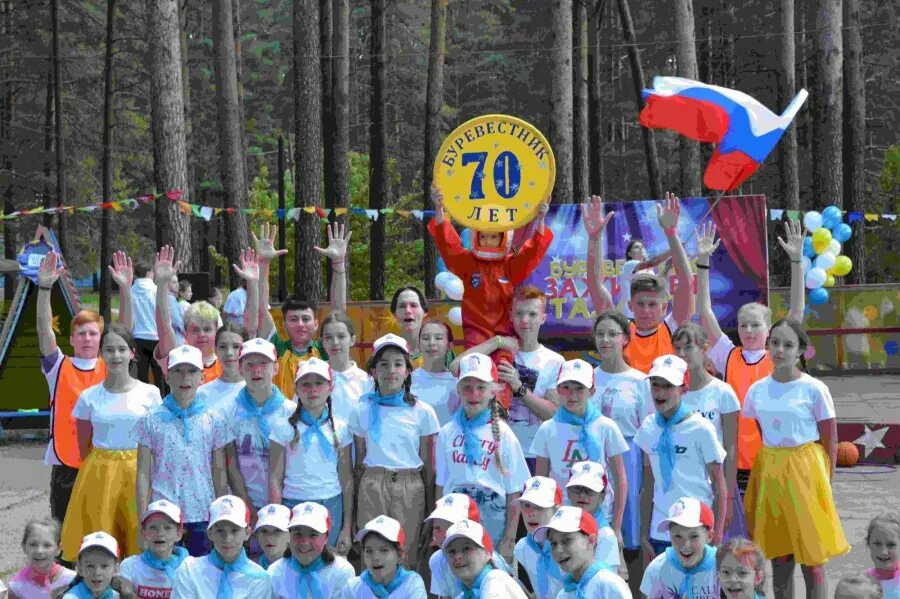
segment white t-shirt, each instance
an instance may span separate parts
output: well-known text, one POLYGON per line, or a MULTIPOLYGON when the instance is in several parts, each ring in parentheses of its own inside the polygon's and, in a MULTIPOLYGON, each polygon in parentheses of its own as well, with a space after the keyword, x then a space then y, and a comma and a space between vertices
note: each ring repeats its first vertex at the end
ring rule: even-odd
POLYGON ((828 388, 823 382, 804 373, 799 379, 786 383, 777 382, 770 376, 762 379, 751 385, 746 394, 743 410, 743 416, 755 419, 759 422, 762 433, 763 444, 768 447, 794 447, 819 440, 818 422, 836 418, 833 401, 828 388))
POLYGON ((169 599, 174 581, 168 578, 165 572, 153 568, 144 562, 140 555, 134 555, 123 560, 120 565, 119 575, 132 584, 138 599, 169 599))
POLYGON ((655 411, 647 375, 639 370, 631 368, 619 373, 611 374, 605 372, 598 366, 594 371, 594 383, 595 391, 590 400, 601 412, 605 416, 613 420, 624 437, 629 438, 634 436, 646 416, 655 411))
MULTIPOLYGON (((527 596, 517 582, 508 574, 501 570, 494 568, 484 576, 480 588, 480 595, 481 599, 527 599, 527 596)), ((463 599, 465 595, 464 593, 459 593, 456 599, 463 599)))
POLYGON ((217 410, 221 411, 223 407, 230 403, 245 386, 246 384, 244 380, 232 383, 226 382, 219 378, 214 380, 199 387, 197 393, 197 397, 204 400, 209 409, 217 410))
MULTIPOLYGON (((584 596, 594 599, 632 599, 632 595, 627 583, 615 573, 611 571, 600 569, 591 579, 587 584, 584 590, 584 596)), ((557 599, 575 599, 578 595, 578 591, 569 591, 561 590, 557 596, 557 599)))
MULTIPOLYGON (((686 576, 668 560, 666 554, 662 553, 653 559, 646 569, 640 587, 641 592, 651 599, 667 599, 674 596, 673 590, 677 593, 686 576)), ((720 599, 720 590, 716 569, 711 570, 694 574, 692 578, 692 596, 696 599, 720 599)))
POLYGON ((732 387, 718 378, 712 378, 704 387, 698 390, 686 392, 682 397, 682 401, 688 408, 702 416, 711 422, 715 429, 719 443, 724 445, 724 439, 721 415, 740 412, 741 408, 739 401, 732 387))
MULTIPOLYGON (((295 435, 295 430, 287 420, 278 423, 272 430, 269 439, 285 447, 285 468, 283 496, 295 500, 320 500, 334 497, 342 493, 338 472, 339 450, 334 450, 332 428, 327 423, 320 428, 329 441, 328 447, 323 447, 321 437, 316 434, 312 435, 309 448, 305 450, 302 435, 310 427, 301 421, 296 424, 300 436, 295 447, 291 445, 295 435)), ((334 425, 340 447, 344 448, 352 444, 352 435, 345 421, 335 417, 334 425)))
MULTIPOLYGON (((9 579, 9 590, 13 595, 19 599, 46 599, 48 596, 46 589, 39 587, 29 580, 24 575, 24 570, 21 570, 9 579)), ((67 587, 75 578, 76 572, 67 568, 62 568, 56 580, 50 583, 50 588, 51 592, 61 588, 67 587)), ((4 592, 6 589, 0 580, 0 597, 5 597, 4 592)))
MULTIPOLYGON (((50 401, 55 397, 57 381, 60 367, 64 358, 68 358, 77 370, 86 371, 94 370, 97 365, 98 358, 83 359, 72 356, 65 356, 61 350, 57 349, 55 356, 56 359, 48 369, 44 370, 45 358, 41 358, 42 369, 48 385, 50 401)), ((53 441, 51 437, 46 449, 44 459, 44 464, 52 466, 55 465, 61 465, 53 448, 53 441)), ((53 416, 53 410, 50 410, 51 413, 50 418, 49 431, 54 431, 53 416)))
POLYGON ((334 382, 334 388, 331 394, 333 414, 348 423, 353 407, 362 395, 373 390, 374 386, 371 377, 363 370, 357 367, 356 363, 351 361, 348 368, 342 372, 332 371, 334 382))
MULTIPOLYGON (((427 595, 424 582, 420 575, 413 572, 402 585, 389 595, 390 598, 397 599, 427 599, 427 595)), ((361 578, 357 576, 351 579, 347 584, 340 596, 340 599, 379 599, 371 590, 361 578)))
MULTIPOLYGON (((324 599, 337 599, 349 581, 356 576, 353 566, 344 558, 336 555, 332 563, 323 567, 317 575, 324 599)), ((296 595, 296 586, 298 575, 288 564, 288 558, 276 560, 268 569, 271 580, 275 599, 295 599, 296 595)))
POLYGON ((671 429, 671 435, 675 450, 675 467, 672 474, 671 486, 668 492, 664 489, 657 446, 662 430, 656 422, 655 414, 647 417, 635 437, 634 442, 648 455, 654 478, 653 512, 650 527, 650 537, 657 540, 669 541, 669 532, 657 532, 658 523, 666 517, 669 507, 681 497, 693 497, 711 507, 713 503, 713 490, 707 471, 707 463, 723 463, 726 453, 716 436, 715 430, 708 420, 693 413, 671 429))
POLYGON ((436 434, 440 428, 434 410, 425 401, 418 401, 412 406, 405 403, 400 406, 378 406, 381 420, 381 431, 380 442, 375 441, 369 434, 369 414, 372 403, 367 400, 362 400, 351 410, 350 429, 354 435, 365 439, 366 444, 365 467, 381 467, 392 470, 420 468, 423 464, 419 452, 421 437, 436 434))
MULTIPOLYGON (((444 553, 441 549, 432 554, 429 560, 429 566, 431 574, 430 594, 442 597, 454 597, 462 591, 462 583, 454 576, 444 553)), ((493 567, 503 569, 508 574, 512 573, 509 565, 495 550, 492 556, 493 567)))
MULTIPOLYGON (((257 418, 253 418, 236 398, 221 407, 220 412, 235 437, 238 465, 249 495, 257 509, 268 504, 269 436, 264 434, 257 418)), ((265 417, 270 432, 276 428, 279 423, 285 422, 296 409, 296 404, 290 400, 285 399, 280 410, 275 411, 265 417)))
POLYGON ((631 297, 631 291, 630 287, 636 266, 641 262, 637 260, 627 260, 623 265, 620 272, 618 280, 620 288, 620 294, 619 309, 625 317, 631 320, 634 316, 629 304, 631 297))
POLYGON ((91 387, 82 392, 73 410, 73 416, 77 419, 91 422, 93 428, 92 443, 95 448, 110 450, 137 450, 137 440, 134 435, 134 428, 138 421, 152 408, 162 403, 159 390, 156 386, 138 381, 131 391, 124 393, 111 393, 106 390, 103 383, 91 387))
MULTIPOLYGON (((710 349, 708 353, 708 358, 719 373, 724 376, 726 368, 728 356, 735 345, 728 336, 723 333, 710 349)), ((745 361, 749 364, 755 364, 764 357, 767 352, 767 349, 753 350, 748 350, 741 347, 741 351, 745 361)))
POLYGON ((434 373, 428 371, 423 368, 417 368, 412 372, 411 387, 411 392, 418 399, 430 405, 434 410, 441 427, 447 424, 455 411, 459 406, 459 400, 456 387, 457 381, 455 376, 449 371, 434 373))
POLYGON ((530 474, 521 445, 506 422, 499 421, 501 458, 506 475, 501 472, 494 457, 497 448, 490 422, 477 428, 474 432, 481 441, 481 461, 474 465, 467 464, 464 447, 464 436, 462 430, 454 419, 441 428, 437 438, 435 460, 436 484, 443 487, 446 493, 458 486, 467 485, 476 485, 492 490, 502 497, 514 493, 521 492, 530 474))
MULTIPOLYGON (((556 379, 559 368, 565 361, 564 357, 540 344, 537 349, 531 352, 519 351, 515 356, 515 362, 519 369, 524 368, 530 370, 530 376, 536 377, 533 390, 534 395, 543 398, 546 394, 548 389, 555 388, 556 379)), ((509 423, 512 430, 519 440, 525 452, 526 457, 535 457, 529 450, 536 434, 543 421, 527 407, 521 398, 513 397, 509 412, 509 423)), ((526 386, 531 389, 531 383, 526 386)))
MULTIPOLYGON (((222 572, 212 563, 208 555, 201 557, 188 557, 177 570, 172 592, 171 599, 216 599, 222 572)), ((257 564, 251 562, 251 568, 263 575, 259 577, 251 577, 241 573, 231 573, 229 579, 232 590, 232 596, 236 599, 271 599, 273 595, 271 581, 265 570, 257 564)))

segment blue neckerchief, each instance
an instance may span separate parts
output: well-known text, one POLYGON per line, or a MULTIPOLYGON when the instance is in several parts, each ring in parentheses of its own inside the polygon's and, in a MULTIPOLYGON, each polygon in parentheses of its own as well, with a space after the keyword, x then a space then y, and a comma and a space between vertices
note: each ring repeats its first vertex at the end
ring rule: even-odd
POLYGON ((382 396, 379 391, 370 392, 363 397, 370 402, 369 417, 369 425, 368 430, 369 434, 376 443, 380 443, 381 435, 381 423, 380 406, 387 406, 398 407, 403 405, 405 396, 405 388, 400 391, 387 396, 382 396))
POLYGON ((707 544, 704 549, 704 557, 698 564, 689 569, 684 567, 672 547, 666 548, 666 558, 673 567, 684 575, 684 579, 680 586, 678 596, 693 599, 692 577, 697 574, 709 571, 714 571, 716 567, 716 548, 707 544))
POLYGON ((611 522, 609 516, 607 516, 604 509, 604 505, 602 503, 597 509, 592 515, 593 515, 597 523, 598 529, 600 529, 611 526, 611 522))
POLYGON ((298 576, 295 588, 295 596, 299 599, 325 599, 321 584, 319 577, 316 573, 324 568, 325 565, 320 555, 316 560, 306 567, 299 563, 295 557, 287 558, 288 565, 298 576))
POLYGON ((169 580, 174 581, 175 573, 177 569, 188 555, 188 550, 182 547, 174 546, 172 555, 168 559, 164 560, 157 557, 147 549, 141 555, 141 560, 152 569, 164 572, 169 580))
POLYGON ((272 564, 264 553, 259 557, 259 564, 262 568, 267 570, 272 564))
POLYGON ((657 450, 659 457, 660 471, 662 476, 664 490, 668 491, 672 483, 672 476, 675 464, 675 451, 674 442, 671 435, 671 429, 693 413, 682 401, 676 412, 667 421, 658 411, 655 415, 655 419, 656 423, 662 430, 657 446, 657 450))
POLYGON ((237 404, 241 407, 250 415, 250 419, 257 419, 264 440, 263 444, 267 449, 269 442, 270 427, 265 418, 274 413, 284 405, 285 398, 279 388, 273 384, 271 387, 272 392, 268 399, 260 406, 256 403, 247 390, 246 386, 242 388, 236 397, 237 404))
POLYGON ((488 573, 494 569, 489 562, 482 570, 474 580, 471 588, 464 587, 464 591, 462 595, 462 599, 481 599, 481 587, 484 580, 488 573))
POLYGON ((372 577, 369 571, 365 570, 360 577, 362 581, 366 584, 375 596, 381 599, 387 598, 396 590, 406 582, 413 574, 411 571, 408 571, 401 566, 398 566, 394 579, 387 586, 377 583, 372 577))
POLYGON ((216 599, 234 599, 233 591, 229 575, 232 573, 242 574, 252 578, 261 578, 269 576, 264 570, 255 568, 256 565, 248 558, 244 549, 233 562, 229 563, 224 562, 218 552, 214 549, 209 555, 210 562, 222 572, 217 591, 216 599))
POLYGON ((594 435, 590 434, 589 429, 590 425, 602 415, 601 413, 593 403, 588 402, 586 406, 584 416, 579 417, 561 405, 554 416, 554 420, 558 422, 581 427, 579 435, 578 443, 587 453, 587 459, 591 461, 601 461, 602 449, 598 444, 594 435))
MULTIPOLYGON (((73 595, 78 599, 94 599, 93 593, 88 588, 85 582, 83 581, 70 589, 65 593, 73 595)), ((99 599, 113 599, 118 595, 108 586, 99 599)))
POLYGON ((329 411, 327 406, 317 420, 307 411, 301 407, 300 416, 300 421, 307 425, 306 430, 302 433, 301 438, 303 442, 304 449, 308 450, 314 436, 318 436, 323 450, 327 454, 335 455, 333 444, 327 437, 321 427, 329 421, 329 411))
POLYGON ((464 409, 457 409, 454 415, 454 420, 461 430, 464 437, 464 452, 467 465, 477 465, 481 463, 482 457, 482 446, 481 441, 475 433, 475 429, 489 422, 491 415, 490 409, 486 408, 470 420, 466 415, 464 409))
POLYGON ((532 535, 530 533, 525 537, 527 545, 539 556, 537 563, 536 581, 538 588, 538 599, 548 599, 549 581, 548 576, 559 581, 563 581, 563 575, 559 567, 553 559, 552 556, 549 542, 545 542, 542 546, 537 544, 532 535))
POLYGON ((177 420, 181 420, 183 425, 183 431, 184 439, 187 444, 191 444, 189 421, 192 417, 200 415, 206 411, 207 407, 204 400, 196 396, 187 408, 182 409, 170 392, 163 400, 163 405, 168 412, 160 412, 162 419, 167 422, 173 422, 177 420))
POLYGON ((579 581, 576 582, 571 574, 567 574, 564 579, 564 590, 567 592, 576 592, 575 599, 589 599, 585 593, 585 589, 590 580, 601 570, 607 570, 608 566, 603 562, 599 560, 595 560, 584 573, 579 581))

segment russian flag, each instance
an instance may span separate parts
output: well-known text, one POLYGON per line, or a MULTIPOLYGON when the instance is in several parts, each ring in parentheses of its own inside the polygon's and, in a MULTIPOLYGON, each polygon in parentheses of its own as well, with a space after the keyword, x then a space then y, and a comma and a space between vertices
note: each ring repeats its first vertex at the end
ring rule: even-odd
POLYGON ((776 115, 753 97, 738 91, 677 77, 654 77, 652 89, 644 89, 643 94, 645 105, 638 118, 644 127, 673 130, 693 140, 718 144, 705 172, 704 185, 711 189, 727 191, 735 189, 754 173, 776 145, 808 97, 807 90, 801 90, 781 115, 776 115))

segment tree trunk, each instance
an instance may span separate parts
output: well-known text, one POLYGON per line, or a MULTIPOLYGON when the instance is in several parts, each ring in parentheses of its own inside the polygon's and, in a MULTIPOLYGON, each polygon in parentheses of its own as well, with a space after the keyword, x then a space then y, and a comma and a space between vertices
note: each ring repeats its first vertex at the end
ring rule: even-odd
MULTIPOLYGON (((322 148, 322 124, 319 5, 317 0, 294 0, 293 11, 294 86, 295 108, 294 123, 296 140, 295 151, 295 207, 321 205, 322 148)), ((318 256, 314 249, 319 243, 321 233, 318 217, 302 212, 295 227, 295 274, 294 289, 296 295, 318 301, 322 296, 322 271, 318 256)))
MULTIPOLYGON (((440 145, 441 108, 443 104, 443 71, 446 48, 447 0, 431 0, 430 36, 426 94, 425 127, 425 144, 422 176, 423 182, 423 210, 429 210, 433 208, 430 198, 430 192, 433 176, 433 164, 440 145)), ((428 218, 423 218, 422 229, 424 244, 424 279, 426 297, 435 298, 438 294, 434 281, 437 271, 437 252, 432 238, 427 229, 428 218)))
MULTIPOLYGON (((64 118, 61 93, 62 83, 62 75, 60 51, 59 16, 59 0, 50 0, 52 48, 51 55, 54 77, 55 148, 56 170, 56 189, 57 201, 61 204, 68 204, 66 182, 65 163, 64 118)), ((57 235, 58 244, 63 256, 67 254, 66 219, 65 213, 61 211, 57 217, 58 230, 57 235)))
MULTIPOLYGON (((182 83, 184 110, 187 165, 187 182, 188 195, 193 198, 201 197, 196 174, 197 170, 198 154, 195 150, 195 139, 192 124, 192 115, 191 92, 188 49, 187 16, 188 6, 186 3, 179 6, 179 34, 182 68, 182 83)), ((192 243, 196 264, 201 265, 208 261, 208 252, 207 245, 203 242, 209 227, 201 226, 200 228, 192 227, 192 243)), ((205 270, 201 267, 201 273, 205 270)))
MULTIPOLYGON (((866 212, 865 194, 865 158, 866 124, 865 82, 862 64, 863 48, 860 32, 860 0, 844 0, 845 51, 843 68, 844 72, 844 191, 845 209, 849 212, 866 212)), ((854 266, 848 276, 848 282, 863 285, 866 281, 865 221, 864 217, 852 225, 853 233, 844 251, 852 260, 854 266)))
MULTIPOLYGON (((627 46, 637 107, 640 109, 643 105, 642 90, 644 86, 644 76, 638 48, 636 44, 634 28, 629 9, 628 0, 618 0, 619 10, 624 39, 627 46)), ((662 198, 662 186, 659 167, 659 161, 653 131, 646 127, 641 127, 645 151, 648 174, 649 190, 652 198, 662 198)))
MULTIPOLYGON (((103 118, 102 151, 102 202, 111 201, 112 196, 113 171, 111 161, 113 93, 112 88, 112 59, 114 36, 115 0, 107 0, 107 12, 106 35, 104 63, 104 95, 103 118)), ((99 265, 100 279, 99 310, 106 322, 111 322, 110 295, 110 281, 107 266, 110 262, 110 220, 112 215, 110 210, 101 210, 100 257, 99 265)))
MULTIPOLYGON (((330 167, 332 184, 332 200, 335 207, 348 207, 350 194, 349 189, 349 154, 350 150, 349 133, 349 110, 350 102, 349 89, 350 67, 349 55, 350 51, 350 0, 333 0, 332 87, 331 131, 333 136, 333 153, 330 167)), ((345 224, 348 220, 348 215, 337 218, 345 224)))
MULTIPOLYGON (((176 0, 153 0, 150 7, 149 42, 152 122, 154 157, 154 175, 157 192, 162 193, 172 190, 181 190, 184 194, 183 200, 190 201, 187 185, 187 168, 181 57, 180 52, 178 4, 176 0)), ((163 197, 156 201, 157 234, 160 245, 172 245, 175 249, 175 259, 182 261, 182 271, 193 271, 190 241, 190 217, 181 212, 177 204, 163 197)))
POLYGON ((234 42, 235 64, 239 112, 239 122, 241 123, 240 136, 242 151, 242 156, 245 163, 245 172, 247 172, 249 156, 247 137, 245 133, 245 125, 246 121, 244 105, 244 97, 242 55, 242 25, 241 0, 233 0, 233 32, 234 42))
MULTIPOLYGON (((676 49, 677 72, 678 76, 694 80, 698 80, 698 71, 695 41, 695 26, 693 10, 693 0, 674 0, 675 12, 675 35, 677 40, 676 49)), ((681 180, 680 194, 691 197, 699 197, 702 192, 702 178, 700 145, 694 141, 679 135, 679 156, 681 180)))
MULTIPOLYGON (((781 20, 779 90, 779 106, 784 106, 793 99, 796 92, 795 73, 794 0, 780 0, 781 20)), ((781 205, 787 210, 800 210, 797 127, 796 123, 787 129, 779 145, 779 152, 781 205)))
POLYGON ((551 11, 551 64, 550 125, 549 140, 555 156, 556 168, 556 177, 551 201, 556 204, 573 202, 573 104, 572 91, 573 87, 572 48, 573 39, 572 22, 572 0, 554 0, 551 11))
POLYGON ((843 89, 842 68, 843 64, 842 23, 842 0, 817 0, 815 45, 816 77, 815 93, 811 94, 816 108, 814 115, 815 128, 813 148, 814 195, 821 204, 842 206, 843 186, 842 168, 843 89))
POLYGON ((589 134, 588 115, 589 104, 588 93, 588 25, 586 0, 574 0, 572 18, 573 38, 573 197, 573 201, 583 201, 589 196, 589 175, 590 167, 588 138, 589 134))
MULTIPOLYGON (((385 58, 386 28, 385 14, 386 0, 371 0, 370 63, 370 131, 369 208, 378 210, 386 206, 390 192, 387 168, 387 126, 385 120, 385 58)), ((378 219, 371 225, 370 266, 370 300, 380 300, 384 299, 385 275, 385 215, 379 215, 378 219)))
MULTIPOLYGON (((230 264, 238 264, 241 250, 248 246, 247 219, 242 210, 248 206, 248 197, 246 167, 243 151, 235 56, 235 43, 233 32, 232 0, 214 0, 212 8, 215 61, 216 98, 219 135, 220 169, 224 190, 224 207, 237 209, 232 213, 226 213, 225 218, 227 243, 226 256, 230 264)), ((232 270, 231 282, 234 289, 240 283, 232 270)))
MULTIPOLYGON (((0 173, 0 184, 4 189, 4 201, 3 212, 7 214, 15 211, 13 186, 14 182, 12 169, 13 165, 14 142, 12 130, 14 98, 13 85, 9 80, 11 68, 4 68, 0 73, 0 77, 4 81, 0 98, 0 152, 2 152, 2 173, 0 173)), ((16 232, 16 223, 15 219, 3 220, 3 243, 4 247, 3 258, 10 260, 15 260, 17 247, 16 232)), ((0 4, 0 37, 10 40, 12 17, 12 9, 10 1, 4 0, 0 4)), ((6 301, 12 300, 15 292, 17 275, 8 273, 4 278, 4 297, 6 301)))
MULTIPOLYGON (((50 189, 51 159, 51 154, 53 150, 54 120, 53 77, 53 70, 51 65, 46 74, 46 88, 44 134, 43 179, 43 207, 48 208, 52 207, 52 195, 50 189)), ((52 215, 45 213, 42 217, 42 225, 49 229, 52 225, 53 219, 52 215)))
POLYGON ((324 191, 325 207, 334 208, 334 200, 333 177, 330 169, 332 164, 334 151, 333 114, 333 16, 332 0, 320 0, 319 6, 320 10, 320 42, 322 89, 321 107, 322 107, 324 176, 324 191))
POLYGON ((588 145, 589 149, 589 193, 604 195, 604 182, 603 156, 604 140, 602 118, 601 83, 601 56, 602 52, 600 32, 605 4, 605 0, 598 0, 588 21, 588 33, 589 55, 588 66, 589 118, 588 145))
POLYGON ((729 0, 721 0, 720 14, 723 25, 722 30, 723 44, 722 85, 727 88, 733 89, 736 85, 735 76, 735 31, 736 27, 734 3, 729 0))

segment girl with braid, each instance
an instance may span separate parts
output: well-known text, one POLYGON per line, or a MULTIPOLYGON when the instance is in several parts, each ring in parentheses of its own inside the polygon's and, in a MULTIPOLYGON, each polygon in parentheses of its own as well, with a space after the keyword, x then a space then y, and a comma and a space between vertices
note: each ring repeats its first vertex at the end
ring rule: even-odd
POLYGON ((331 522, 327 544, 341 554, 346 554, 350 547, 354 486, 351 459, 352 435, 345 420, 334 416, 331 396, 334 386, 334 378, 329 364, 315 357, 298 365, 294 390, 300 403, 286 422, 279 423, 270 434, 269 473, 269 503, 281 503, 290 508, 305 502, 319 503, 329 510, 331 522))
POLYGON ((515 544, 520 508, 514 501, 520 496, 525 482, 530 475, 521 445, 509 426, 501 417, 502 410, 496 397, 498 376, 496 367, 487 355, 472 352, 461 359, 457 388, 462 406, 438 434, 436 457, 436 481, 438 494, 459 493, 469 495, 478 505, 482 523, 501 554, 507 561, 511 561, 515 544))

